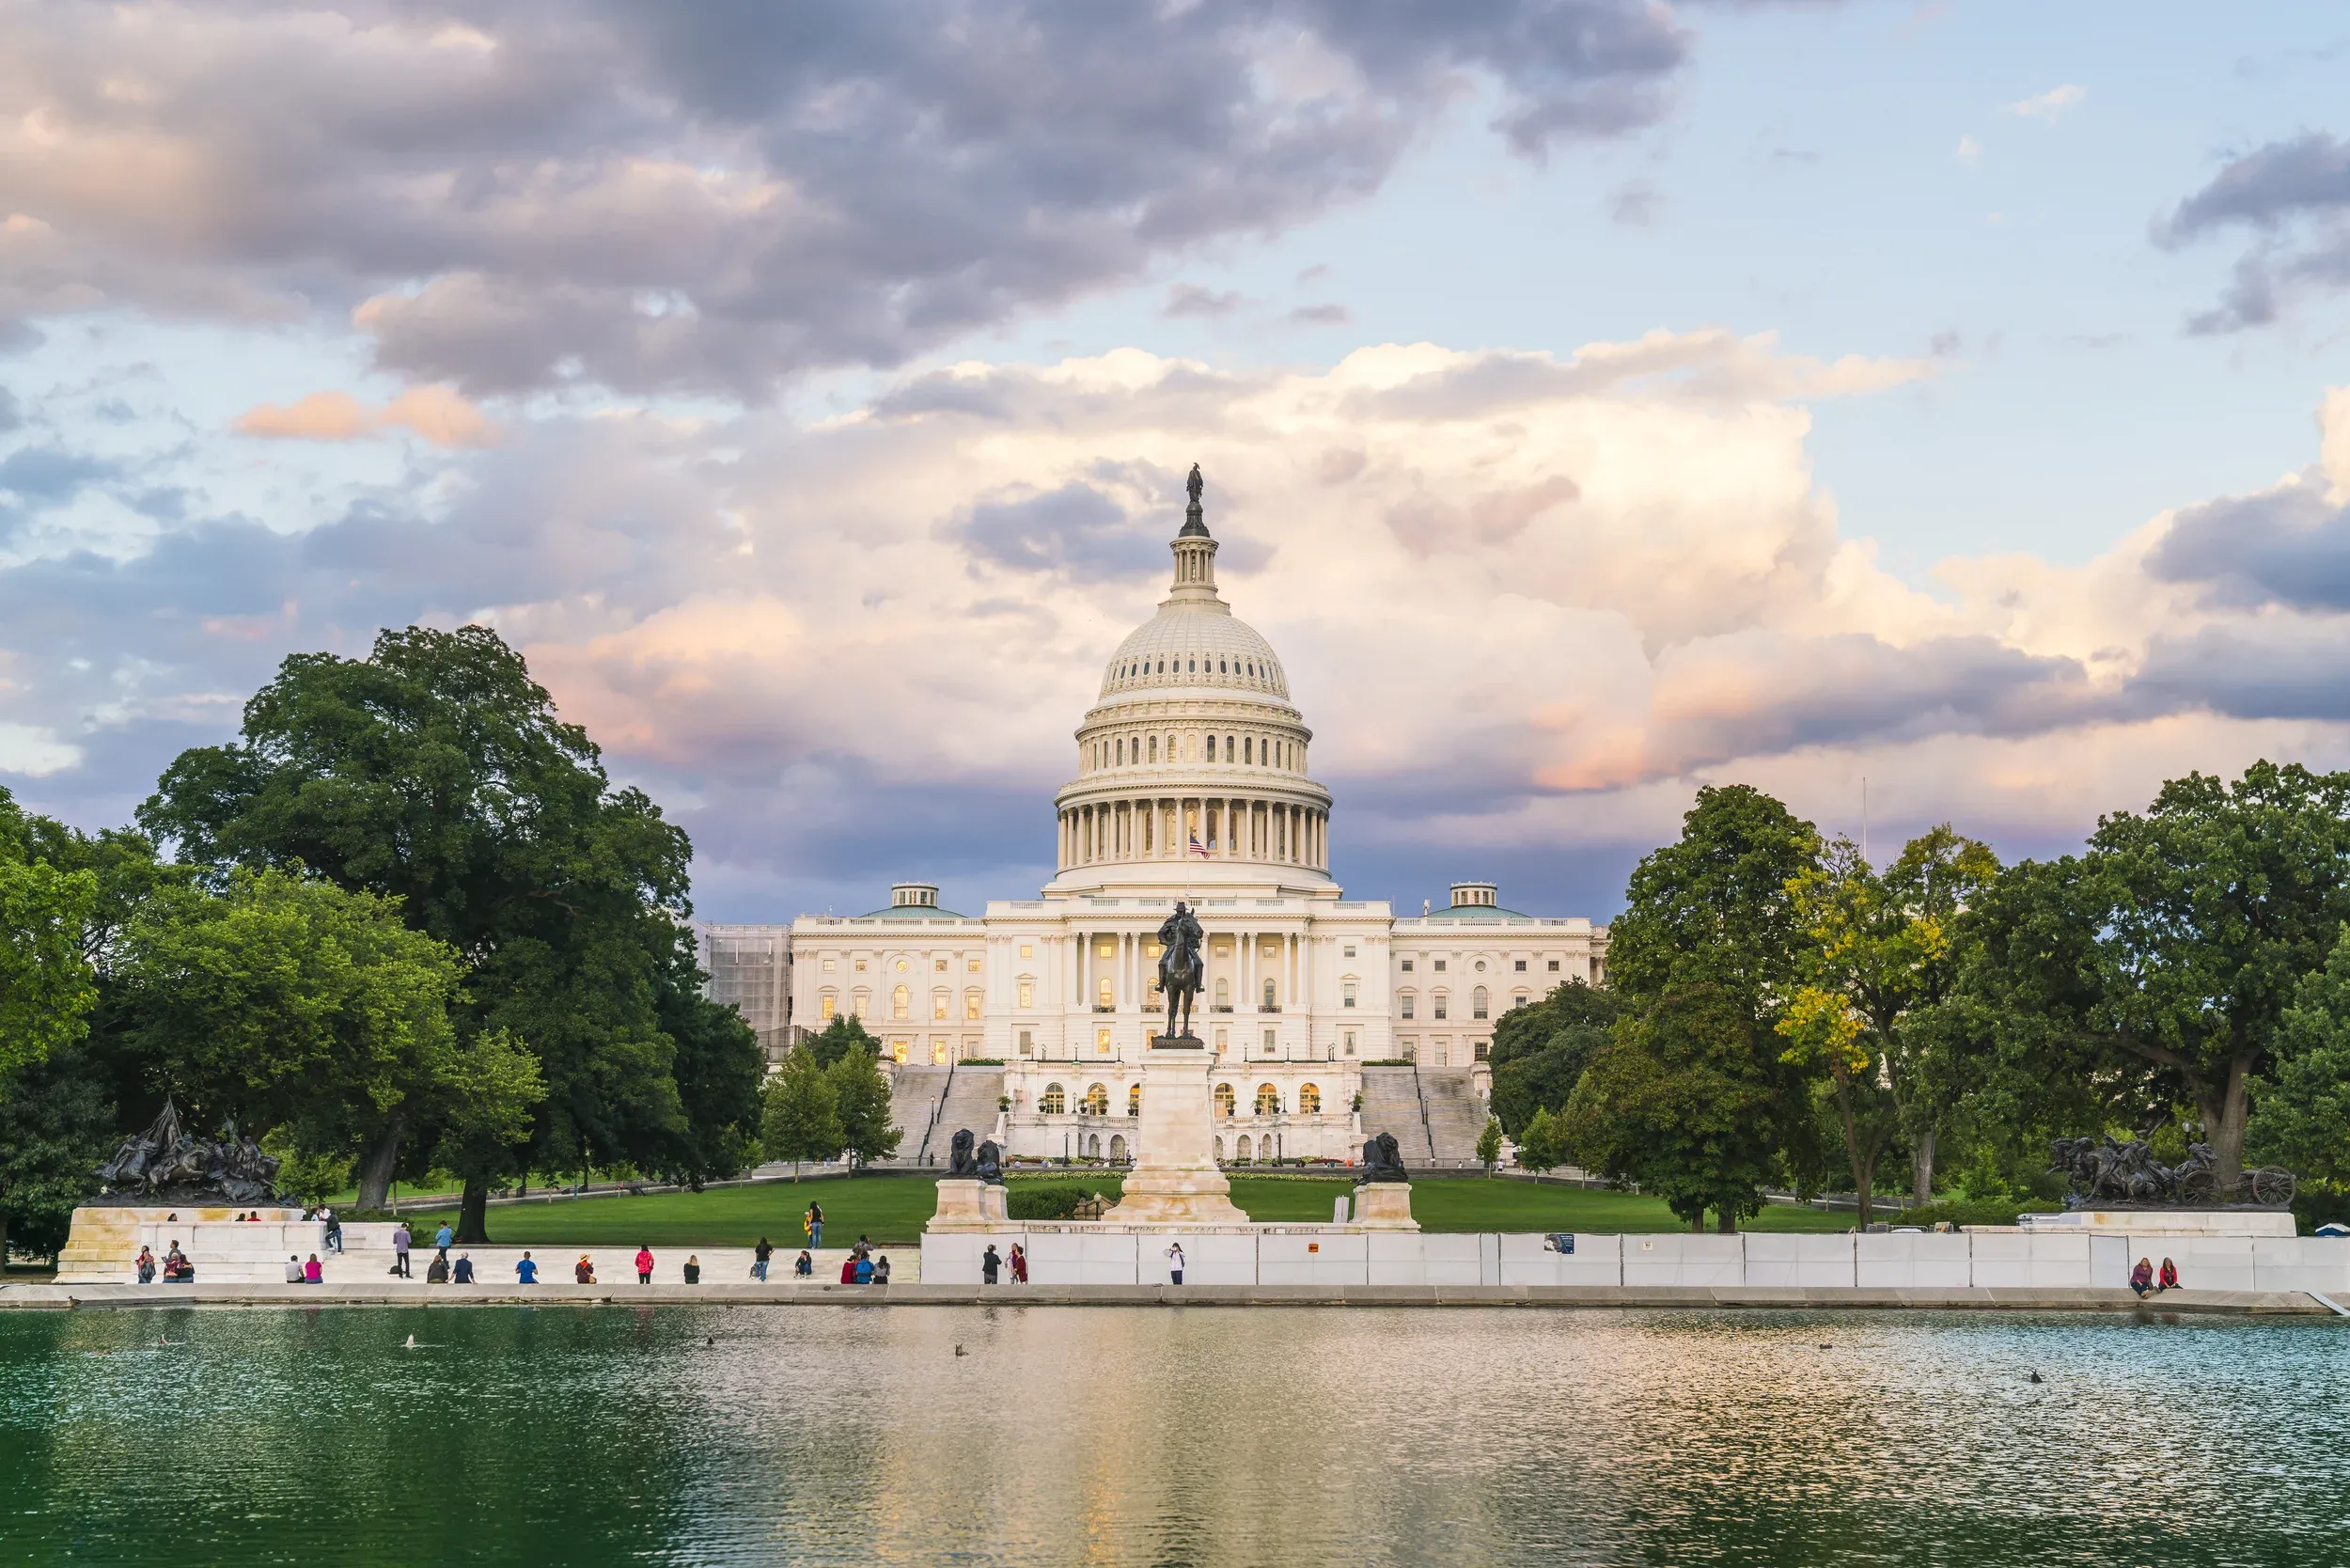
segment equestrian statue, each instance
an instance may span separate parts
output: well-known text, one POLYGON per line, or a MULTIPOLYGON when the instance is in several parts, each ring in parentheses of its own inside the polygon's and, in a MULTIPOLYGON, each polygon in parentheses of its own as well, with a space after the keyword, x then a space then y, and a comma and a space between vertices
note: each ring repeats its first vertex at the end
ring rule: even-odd
POLYGON ((1166 1038, 1189 1038, 1191 1031, 1191 1011, 1205 973, 1201 953, 1203 930, 1185 903, 1179 901, 1172 915, 1162 924, 1157 935, 1162 948, 1157 976, 1167 1005, 1166 1038), (1177 1024, 1179 1003, 1183 1027, 1179 1036, 1177 1024))

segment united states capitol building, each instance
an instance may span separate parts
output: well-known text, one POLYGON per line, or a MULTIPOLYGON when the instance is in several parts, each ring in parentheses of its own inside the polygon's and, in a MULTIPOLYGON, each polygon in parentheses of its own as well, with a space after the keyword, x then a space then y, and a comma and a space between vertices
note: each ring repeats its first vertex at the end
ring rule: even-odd
POLYGON ((1332 793, 1310 774, 1312 736, 1274 649, 1218 595, 1215 552, 1196 494, 1177 538, 1168 596, 1117 649, 1075 735, 1074 774, 1056 795, 1058 872, 1034 899, 993 901, 976 917, 941 908, 933 884, 898 883, 885 906, 854 917, 804 915, 787 927, 705 926, 702 950, 715 997, 740 1005, 776 1059, 791 1040, 849 1012, 883 1042, 904 1139, 901 1159, 941 1161, 954 1129, 995 1136, 1011 1156, 1132 1158, 1145 1047, 1166 1014, 1156 982, 1157 932, 1181 899, 1204 927, 1206 973, 1192 1028, 1212 1049, 1215 1152, 1226 1163, 1354 1157, 1366 1129, 1397 1132, 1410 1163, 1466 1161, 1484 1119, 1493 1020, 1569 980, 1604 982, 1607 931, 1585 918, 1537 918, 1504 907, 1492 882, 1455 883, 1449 908, 1399 917, 1386 901, 1348 900, 1329 874, 1332 793))

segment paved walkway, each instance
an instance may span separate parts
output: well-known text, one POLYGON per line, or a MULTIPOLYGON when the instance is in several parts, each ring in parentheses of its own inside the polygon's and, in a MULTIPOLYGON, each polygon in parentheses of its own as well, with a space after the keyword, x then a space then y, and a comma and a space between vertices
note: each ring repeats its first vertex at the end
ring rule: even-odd
POLYGON ((2308 1293, 2175 1291, 2143 1302, 2126 1289, 1846 1289, 1560 1286, 972 1286, 908 1283, 881 1287, 733 1280, 693 1287, 671 1281, 640 1287, 629 1274, 625 1283, 516 1285, 508 1280, 470 1287, 432 1286, 392 1279, 305 1286, 266 1283, 164 1285, 0 1285, 0 1309, 244 1306, 385 1305, 441 1307, 478 1305, 970 1306, 1496 1307, 1822 1309, 2056 1310, 2152 1314, 2337 1316, 2308 1293))

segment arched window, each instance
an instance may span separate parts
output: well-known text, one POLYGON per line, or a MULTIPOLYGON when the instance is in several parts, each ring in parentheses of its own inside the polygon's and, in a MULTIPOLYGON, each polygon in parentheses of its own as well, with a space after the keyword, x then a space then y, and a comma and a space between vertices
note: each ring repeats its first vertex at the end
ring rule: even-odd
POLYGON ((1105 1087, 1098 1082, 1089 1087, 1084 1097, 1083 1108, 1086 1113, 1097 1116, 1106 1116, 1108 1112, 1108 1094, 1105 1087))
POLYGON ((980 1021, 982 1014, 983 993, 976 989, 966 990, 964 1011, 965 1021, 980 1021))
POLYGON ((1407 990, 1398 994, 1399 1016, 1405 1021, 1415 1018, 1415 1009, 1416 994, 1407 990))
POLYGON ((1148 749, 1148 760, 1153 764, 1158 760, 1159 745, 1158 739, 1154 736, 1150 739, 1148 749))
POLYGON ((1214 1005, 1217 1009, 1229 1011, 1230 1005, 1230 984, 1229 978, 1219 976, 1214 984, 1214 1005))
POLYGON ((1098 1005, 1106 1008, 1114 1005, 1114 984, 1111 977, 1104 976, 1100 979, 1098 989, 1098 1005))
POLYGON ((907 986, 901 984, 895 987, 892 993, 892 1018, 896 1020, 904 1020, 909 1017, 910 1006, 910 992, 907 986))
POLYGON ((949 1004, 950 993, 942 989, 933 992, 933 1021, 946 1021, 949 1015, 949 1004))
POLYGON ((1245 737, 1243 743, 1243 752, 1242 760, 1246 763, 1252 762, 1254 759, 1254 737, 1245 737))
POLYGON ((1215 1113, 1220 1118, 1231 1118, 1235 1113, 1236 1095, 1230 1083, 1219 1083, 1214 1087, 1214 1095, 1215 1113))
POLYGON ((1066 1098, 1063 1087, 1057 1081, 1046 1086, 1040 1099, 1039 1107, 1042 1113, 1049 1115, 1058 1115, 1066 1112, 1066 1098))
POLYGON ((820 999, 820 1021, 829 1022, 836 1014, 837 997, 830 991, 822 994, 820 999))
POLYGON ((1235 759, 1234 743, 1235 737, 1229 734, 1225 737, 1226 748, 1226 759, 1228 762, 1235 759))
POLYGON ((1126 1113, 1129 1118, 1138 1118, 1140 1113, 1142 1093, 1142 1086, 1138 1083, 1130 1087, 1126 1113))
POLYGON ((1261 1007, 1267 1011, 1274 1010, 1277 1005, 1276 980, 1268 977, 1262 983, 1262 998, 1261 1007))
POLYGON ((1278 1115, 1281 1109, 1279 1094, 1277 1087, 1271 1084, 1260 1085, 1255 1097, 1255 1110, 1257 1115, 1278 1115))
POLYGON ((1317 1085, 1309 1083, 1300 1086, 1297 1097, 1297 1110, 1302 1115, 1318 1114, 1321 1108, 1321 1098, 1317 1085))
POLYGON ((1486 987, 1480 985, 1473 988, 1472 998, 1472 1017, 1480 1020, 1488 1018, 1488 992, 1486 987))
POLYGON ((1206 748, 1206 760, 1214 761, 1216 753, 1216 737, 1211 733, 1207 738, 1206 748))
POLYGON ((1115 742, 1115 754, 1117 762, 1121 766, 1124 761, 1124 741, 1121 736, 1115 742))
POLYGON ((1237 1143, 1236 1163, 1245 1165, 1252 1162, 1252 1141, 1246 1134, 1239 1138, 1237 1143))

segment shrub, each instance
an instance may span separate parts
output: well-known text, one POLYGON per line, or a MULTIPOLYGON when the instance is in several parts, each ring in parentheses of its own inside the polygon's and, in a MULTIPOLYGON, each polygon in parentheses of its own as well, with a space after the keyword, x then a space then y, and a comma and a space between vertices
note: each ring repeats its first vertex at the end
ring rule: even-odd
POLYGON ((1023 1182, 1008 1184, 1008 1215, 1011 1219, 1046 1221, 1066 1220, 1074 1217, 1079 1205, 1090 1200, 1093 1195, 1089 1188, 1067 1183, 1023 1182))

